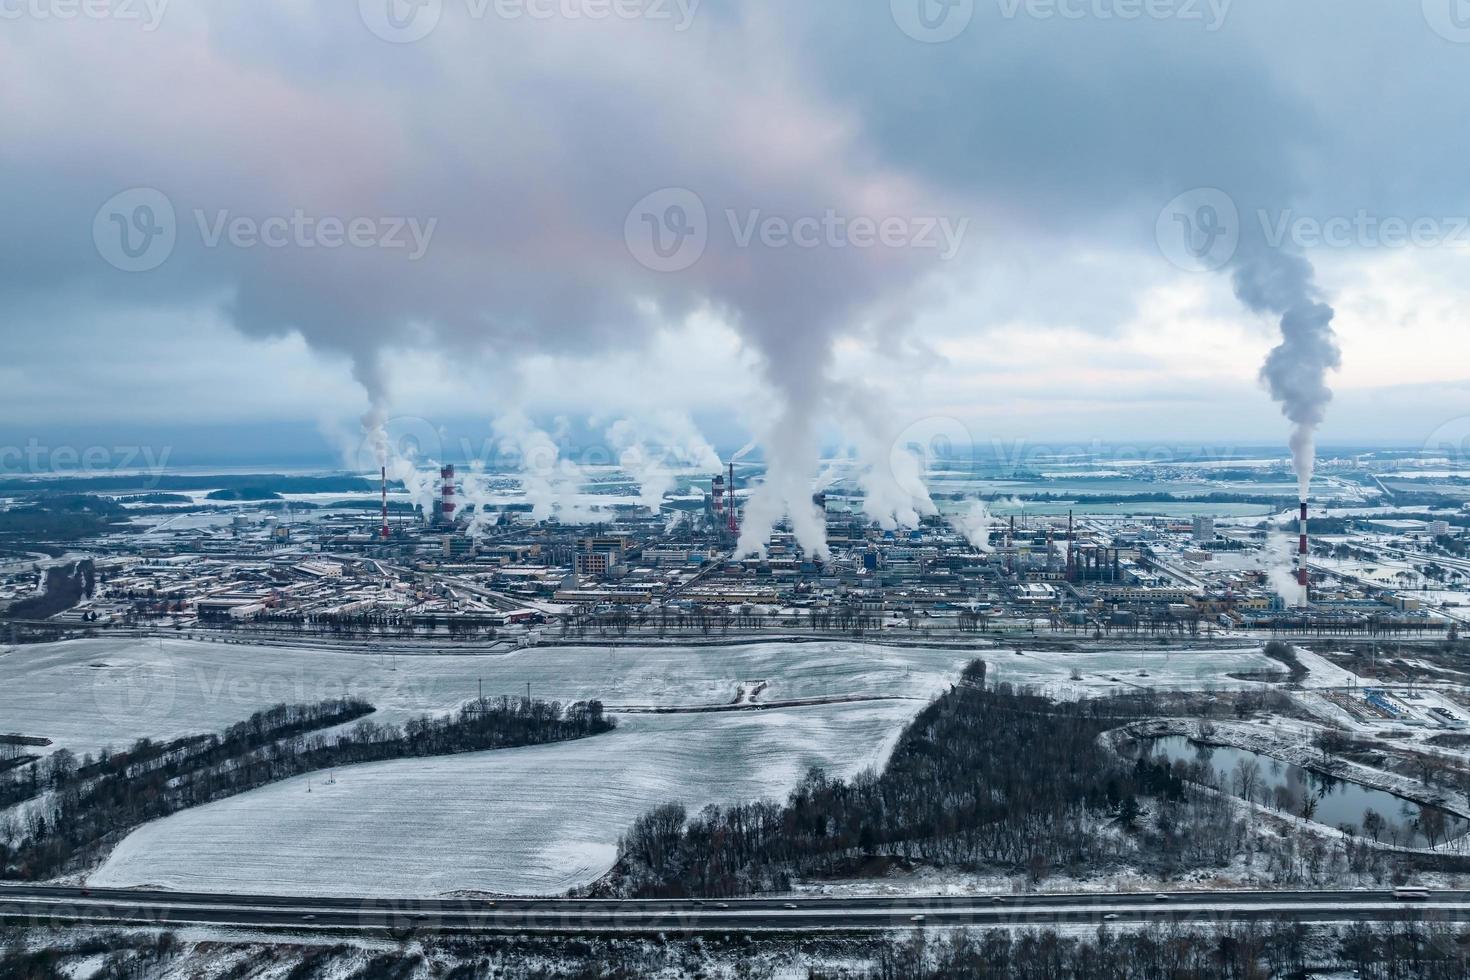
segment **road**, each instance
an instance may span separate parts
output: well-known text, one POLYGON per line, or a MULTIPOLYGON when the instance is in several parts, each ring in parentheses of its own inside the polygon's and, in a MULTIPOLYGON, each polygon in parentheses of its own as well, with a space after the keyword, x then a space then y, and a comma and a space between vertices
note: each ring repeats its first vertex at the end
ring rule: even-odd
POLYGON ((547 932, 574 934, 740 932, 855 932, 920 928, 1156 924, 1204 925, 1251 921, 1340 922, 1415 919, 1445 922, 1470 922, 1470 892, 1430 891, 1426 900, 1406 901, 1384 891, 1291 892, 1287 891, 1174 892, 1162 897, 1151 894, 1081 894, 1028 896, 767 898, 695 901, 608 901, 565 899, 362 899, 224 895, 137 890, 81 889, 74 887, 17 885, 0 887, 0 921, 33 925, 86 924, 176 928, 210 926, 356 934, 547 932))

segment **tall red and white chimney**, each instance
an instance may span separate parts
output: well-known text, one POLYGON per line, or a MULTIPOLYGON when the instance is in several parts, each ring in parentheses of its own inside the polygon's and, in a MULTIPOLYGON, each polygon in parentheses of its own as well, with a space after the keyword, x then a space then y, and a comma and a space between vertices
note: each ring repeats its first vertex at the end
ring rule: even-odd
POLYGON ((1308 602, 1307 590, 1309 586, 1309 574, 1307 566, 1308 552, 1308 505, 1306 501, 1302 501, 1300 505, 1298 566, 1298 581, 1303 591, 1303 603, 1308 602))
POLYGON ((739 534, 739 526, 735 493, 735 482, 733 460, 729 463, 729 481, 727 489, 729 496, 729 504, 727 510, 728 530, 733 534, 739 534))
POLYGON ((441 511, 445 523, 452 524, 454 520, 454 513, 456 506, 454 498, 455 494, 455 469, 451 463, 441 468, 442 487, 441 492, 441 511))

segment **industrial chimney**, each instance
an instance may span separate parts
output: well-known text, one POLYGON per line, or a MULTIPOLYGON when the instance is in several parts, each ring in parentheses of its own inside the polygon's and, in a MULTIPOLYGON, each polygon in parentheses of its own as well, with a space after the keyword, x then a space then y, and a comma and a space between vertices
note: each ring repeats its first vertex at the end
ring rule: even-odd
POLYGON ((1305 606, 1308 602, 1309 574, 1307 565, 1308 551, 1308 504, 1303 500, 1300 505, 1298 568, 1298 582, 1303 591, 1302 601, 1305 606))
POLYGON ((455 470, 452 464, 441 467, 441 479, 442 483, 440 512, 446 524, 453 524, 456 506, 454 498, 455 494, 455 470))
POLYGON ((731 534, 738 534, 739 530, 735 494, 735 481, 733 463, 733 459, 729 465, 729 481, 728 485, 729 505, 727 510, 728 528, 731 534))

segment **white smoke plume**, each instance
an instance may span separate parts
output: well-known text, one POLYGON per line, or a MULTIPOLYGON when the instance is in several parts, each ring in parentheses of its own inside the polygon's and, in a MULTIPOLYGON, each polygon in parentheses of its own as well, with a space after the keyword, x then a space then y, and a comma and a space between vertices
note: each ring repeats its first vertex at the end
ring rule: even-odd
POLYGON ((879 391, 869 385, 850 388, 844 392, 843 419, 853 431, 858 467, 857 481, 862 494, 865 515, 885 530, 917 527, 923 517, 936 515, 938 511, 923 481, 923 475, 930 463, 931 446, 915 426, 902 427, 893 421, 893 413, 886 410, 886 402, 879 391))
MULTIPOLYGON (((397 350, 431 351, 463 366, 469 381, 493 359, 511 370, 528 360, 642 350, 659 332, 703 315, 737 332, 781 416, 762 436, 772 474, 765 493, 791 493, 758 509, 751 540, 789 504, 809 544, 819 546, 806 513, 816 418, 825 408, 833 345, 905 298, 948 252, 926 247, 771 246, 759 226, 766 217, 803 223, 832 214, 848 225, 920 222, 960 212, 947 187, 916 181, 901 164, 872 151, 871 137, 826 86, 805 76, 807 40, 779 3, 746 3, 693 19, 678 33, 656 18, 608 18, 594 26, 566 18, 487 28, 460 5, 444 4, 436 30, 391 58, 403 74, 383 73, 383 44, 366 30, 357 3, 314 6, 263 0, 246 4, 190 5, 171 12, 166 32, 120 36, 99 47, 73 33, 27 29, 0 39, 0 65, 59 92, 82 66, 113 83, 55 114, 31 96, 0 109, 6 134, 37 136, 24 157, 0 160, 5 194, 50 174, 58 201, 104 202, 103 188, 157 187, 182 220, 169 260, 152 275, 125 280, 95 255, 57 265, 68 276, 104 277, 109 305, 152 304, 215 314, 253 339, 297 335, 314 349, 346 357, 370 405, 365 431, 379 432, 390 402, 390 368, 397 350), (377 221, 383 248, 214 248, 192 229, 190 214, 280 216, 305 212, 309 218, 377 221), (212 137, 202 140, 197 106, 152 96, 179 77, 195 78, 238 111, 211 117, 212 137), (332 47, 336 82, 325 85, 317 60, 302 53, 319 45, 332 47), (658 251, 689 240, 700 246, 675 268, 664 268, 658 251), (667 226, 677 201, 698 228, 667 226), (410 96, 410 78, 452 98, 410 96), (65 163, 81 156, 96 163, 81 178, 65 163), (41 130, 64 114, 66 138, 41 130), (187 166, 169 147, 192 146, 187 166), (295 41, 254 49, 263 38, 295 41), (307 144, 319 153, 282 153, 307 144)), ((67 248, 76 243, 71 215, 27 205, 21 239, 41 241, 43 229, 65 228, 67 248)), ((18 274, 0 277, 7 297, 29 289, 18 274)), ((543 514, 559 506, 536 484, 543 514)))
POLYGON ((825 518, 811 499, 818 457, 814 415, 788 409, 787 416, 791 423, 766 448, 767 469, 764 478, 750 493, 742 513, 740 536, 735 549, 737 556, 764 556, 773 527, 784 518, 788 519, 798 544, 810 558, 826 559, 830 555, 826 538, 825 518))
POLYGON ((972 546, 982 552, 990 552, 994 550, 990 540, 991 531, 994 521, 984 501, 976 499, 966 513, 953 515, 950 520, 955 529, 961 533, 972 546))
POLYGON ((390 459, 387 466, 389 479, 402 483, 411 503, 426 517, 432 514, 435 501, 439 497, 441 488, 438 467, 433 460, 424 461, 428 469, 421 469, 418 462, 395 454, 390 459))
POLYGON ((759 440, 752 440, 735 452, 731 459, 732 463, 740 461, 756 450, 759 445, 759 440))
POLYGON ((1327 373, 1341 367, 1341 354, 1332 325, 1334 310, 1320 300, 1311 264, 1301 255, 1266 248, 1242 261, 1233 272, 1235 295, 1253 311, 1280 316, 1281 344, 1271 351, 1259 377, 1294 426, 1289 441, 1301 500, 1308 499, 1315 463, 1315 438, 1333 396, 1327 384, 1327 373))
POLYGON ((553 520, 569 523, 592 523, 600 518, 599 510, 584 503, 581 494, 586 475, 573 460, 563 458, 557 440, 522 413, 511 412, 497 416, 493 428, 500 453, 517 460, 519 478, 527 501, 532 507, 531 518, 538 522, 553 520))
POLYGON ((605 435, 622 468, 639 483, 641 504, 652 513, 659 512, 664 498, 676 487, 679 472, 706 474, 720 473, 722 465, 717 453, 698 431, 693 422, 686 414, 674 411, 660 411, 644 422, 621 418, 609 426, 605 435))
POLYGON ((917 527, 923 517, 939 513, 922 481, 923 465, 919 456, 908 447, 884 445, 881 439, 875 443, 865 439, 859 442, 859 460, 865 460, 857 480, 863 495, 863 507, 867 516, 885 530, 917 527))
POLYGON ((1298 543, 1297 539, 1283 532, 1273 532, 1269 538, 1265 550, 1267 582, 1270 588, 1290 607, 1302 605, 1306 599, 1296 574, 1295 563, 1298 543))
POLYGON ((607 433, 617 456, 620 467, 637 481, 639 486, 639 503, 652 514, 657 514, 661 509, 664 498, 674 489, 676 482, 674 474, 665 461, 658 456, 655 450, 631 435, 631 426, 620 429, 625 423, 616 423, 607 433))
MULTIPOLYGON (((411 504, 425 516, 430 515, 435 501, 440 494, 439 469, 436 460, 418 455, 418 444, 410 440, 395 440, 389 432, 386 405, 380 401, 375 401, 375 407, 362 417, 363 440, 353 455, 344 448, 344 460, 349 467, 360 468, 371 462, 375 469, 384 469, 388 480, 402 484, 411 504)), ((369 476, 375 480, 378 474, 374 472, 369 476)))
POLYGON ((477 538, 483 536, 486 531, 498 518, 498 511, 494 509, 496 496, 491 485, 491 476, 485 473, 478 462, 460 477, 459 497, 464 503, 473 506, 473 512, 466 527, 466 535, 477 538))
POLYGON ((833 461, 826 464, 819 473, 814 486, 814 493, 824 493, 839 482, 845 464, 851 461, 833 461))

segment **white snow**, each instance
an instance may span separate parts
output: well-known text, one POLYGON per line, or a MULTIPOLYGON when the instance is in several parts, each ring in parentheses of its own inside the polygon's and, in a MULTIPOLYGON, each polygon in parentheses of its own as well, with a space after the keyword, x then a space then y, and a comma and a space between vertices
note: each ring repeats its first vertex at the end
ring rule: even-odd
POLYGON ((618 838, 636 817, 662 802, 681 801, 692 814, 705 805, 784 797, 812 764, 844 777, 883 763, 908 719, 920 708, 917 702, 880 702, 750 712, 628 717, 614 733, 574 742, 455 756, 395 761, 338 769, 330 786, 321 774, 293 779, 154 822, 128 836, 90 881, 98 886, 157 886, 204 891, 344 895, 429 895, 464 889, 521 894, 553 894, 596 879, 613 865, 618 838))
POLYGON ((674 706, 727 704, 736 701, 742 684, 757 678, 768 682, 759 699, 766 702, 854 695, 927 698, 948 688, 969 661, 982 656, 990 665, 990 679, 1037 686, 1056 697, 1073 698, 1144 686, 1241 687, 1227 674, 1282 668, 1252 649, 1032 652, 1017 657, 1013 648, 980 651, 882 646, 853 642, 770 642, 735 646, 541 647, 483 655, 439 654, 384 656, 328 650, 170 639, 103 638, 0 649, 0 730, 46 737, 79 753, 121 747, 143 736, 159 739, 216 731, 274 704, 312 702, 344 695, 358 696, 378 706, 377 722, 399 722, 421 713, 449 711, 477 695, 481 681, 486 695, 525 696, 527 682, 535 698, 564 702, 598 697, 615 713, 619 706, 674 706))
POLYGON ((268 705, 353 694, 377 704, 380 723, 452 709, 478 693, 524 695, 564 702, 599 696, 616 716, 620 706, 729 705, 763 681, 759 702, 866 695, 890 700, 731 712, 655 715, 622 713, 616 733, 573 743, 339 768, 331 785, 322 773, 280 783, 143 826, 123 841, 94 879, 99 884, 350 895, 479 890, 548 895, 596 879, 613 863, 617 838, 648 808, 674 799, 690 807, 784 796, 811 764, 843 777, 885 759, 908 721, 977 655, 991 663, 990 677, 1069 698, 1141 686, 1243 687, 1227 674, 1278 668, 1255 649, 1037 652, 888 647, 852 642, 772 642, 735 646, 543 647, 485 655, 443 654, 380 656, 347 652, 199 641, 98 639, 0 650, 0 730, 45 736, 80 753, 137 739, 216 731, 268 705))
POLYGON ((485 695, 525 696, 565 702, 599 697, 614 713, 618 706, 674 706, 728 704, 736 700, 742 683, 756 677, 768 681, 760 700, 771 701, 850 695, 896 696, 926 699, 946 688, 977 653, 959 650, 887 648, 856 643, 769 643, 733 646, 623 648, 543 647, 485 655, 375 655, 314 649, 178 640, 99 639, 16 647, 0 651, 0 730, 46 737, 79 753, 111 745, 118 749, 140 737, 165 738, 216 731, 274 704, 313 702, 350 693, 377 705, 376 722, 399 722, 422 713, 448 711, 477 696, 482 681, 485 695))

